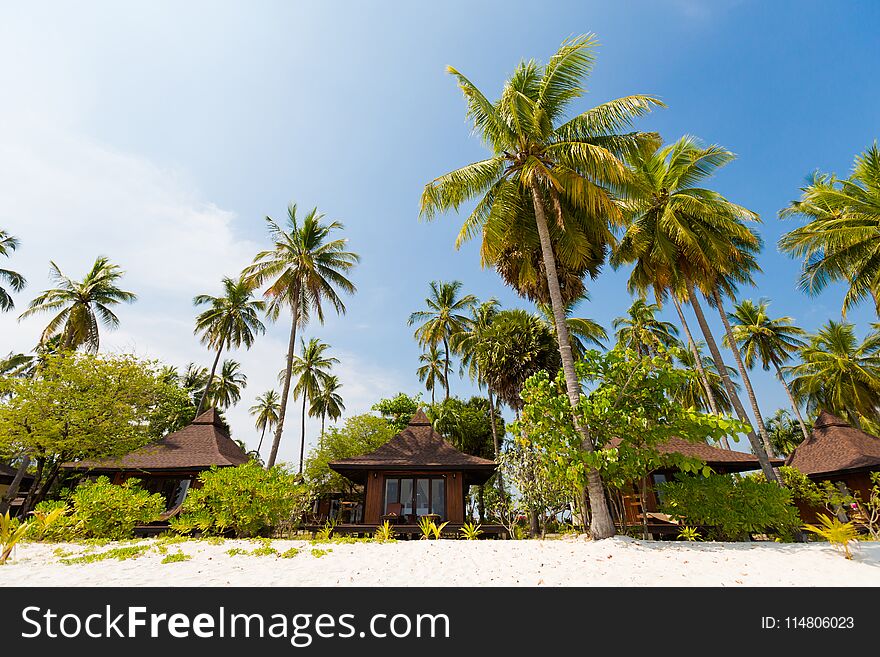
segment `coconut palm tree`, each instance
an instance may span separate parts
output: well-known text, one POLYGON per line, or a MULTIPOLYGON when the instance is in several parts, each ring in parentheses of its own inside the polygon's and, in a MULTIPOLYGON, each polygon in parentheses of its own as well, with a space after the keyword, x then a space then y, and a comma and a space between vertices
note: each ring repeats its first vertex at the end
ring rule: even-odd
MULTIPOLYGON (((693 137, 685 136, 666 147, 630 153, 628 162, 633 174, 629 197, 623 205, 628 218, 628 226, 611 259, 612 265, 635 264, 628 283, 630 290, 643 295, 651 288, 656 298, 661 301, 671 294, 675 299, 687 301, 692 307, 711 355, 739 419, 748 426, 747 437, 768 481, 779 481, 767 458, 772 449, 748 374, 736 349, 732 351, 758 427, 759 438, 751 428, 751 423, 729 376, 718 346, 707 322, 697 294, 698 288, 718 311, 727 334, 731 333, 721 294, 732 296, 738 285, 752 283, 752 272, 759 270, 755 259, 762 242, 746 223, 759 221, 758 215, 699 185, 717 170, 735 159, 734 153, 716 145, 704 147, 693 137)), ((701 368, 700 359, 695 358, 695 364, 701 368)))
POLYGON ((852 424, 874 434, 880 429, 880 335, 873 333, 860 342, 856 336, 854 326, 846 322, 829 321, 814 335, 810 336, 808 344, 799 351, 801 363, 785 368, 786 373, 791 376, 791 389, 797 401, 806 403, 807 410, 811 413, 826 410, 843 418, 852 424))
POLYGON ((204 410, 206 397, 209 393, 211 384, 215 381, 215 374, 223 349, 238 348, 244 345, 248 350, 252 345, 256 335, 265 333, 265 327, 259 318, 259 313, 265 310, 265 302, 253 299, 253 289, 243 278, 235 279, 225 277, 222 282, 223 294, 217 297, 204 294, 196 296, 193 301, 195 306, 208 305, 208 309, 199 314, 196 319, 195 334, 200 335, 201 342, 215 350, 215 357, 207 380, 208 384, 203 392, 198 404, 196 416, 204 410))
MULTIPOLYGON (((686 407, 692 407, 715 414, 723 413, 728 414, 733 413, 733 407, 729 399, 724 385, 712 359, 702 354, 706 343, 698 342, 695 346, 695 350, 680 350, 676 351, 676 359, 682 366, 693 373, 694 377, 689 377, 687 383, 677 393, 677 399, 686 407), (694 352, 696 351, 702 363, 702 375, 700 369, 696 367, 694 352), (708 381, 709 392, 705 388, 708 381)), ((737 374, 735 369, 727 366, 727 374, 732 380, 736 378, 737 374)), ((734 389, 739 390, 739 384, 734 380, 734 389)), ((722 444, 727 448, 726 439, 722 439, 722 444)))
POLYGON ((261 432, 260 439, 256 452, 259 454, 266 431, 272 429, 278 421, 280 405, 280 399, 278 394, 274 389, 270 389, 256 398, 256 403, 249 410, 249 414, 255 418, 255 427, 261 432))
MULTIPOLYGON (((608 339, 607 331, 597 322, 589 318, 571 317, 575 303, 590 298, 585 293, 583 297, 566 304, 565 311, 565 321, 568 329, 573 358, 577 360, 581 358, 590 345, 599 348, 604 347, 603 341, 608 339)), ((539 302, 535 305, 550 329, 555 333, 555 322, 551 305, 539 302)))
POLYGON ((45 291, 33 300, 18 319, 22 319, 41 313, 55 313, 41 335, 40 343, 45 344, 56 335, 60 336, 59 349, 63 351, 83 347, 90 352, 97 352, 99 345, 99 322, 111 330, 119 326, 119 319, 110 308, 120 303, 133 303, 137 298, 135 294, 117 287, 117 282, 124 276, 124 271, 104 256, 97 258, 91 269, 80 282, 67 277, 54 262, 50 262, 50 278, 57 286, 45 291))
POLYGON ((613 320, 613 326, 618 344, 626 348, 635 350, 640 357, 657 353, 658 347, 668 348, 679 344, 677 328, 670 323, 659 319, 655 316, 660 310, 659 304, 652 304, 641 298, 635 300, 628 310, 626 317, 620 317, 613 320))
MULTIPOLYGON (((565 303, 557 263, 561 259, 564 272, 586 273, 600 261, 613 238, 609 223, 618 223, 623 217, 608 188, 623 185, 630 177, 619 157, 659 140, 656 135, 620 132, 660 102, 648 96, 631 96, 614 100, 565 120, 567 110, 585 91, 583 83, 592 70, 596 40, 591 34, 567 40, 544 66, 532 60, 520 64, 505 84, 499 99, 493 104, 470 80, 450 66, 448 71, 456 77, 466 100, 468 117, 491 152, 489 157, 439 177, 426 185, 421 200, 421 216, 430 219, 443 210, 456 209, 471 199, 479 199, 459 234, 458 245, 482 232, 482 257, 484 265, 494 266, 500 257, 515 257, 525 266, 534 245, 540 245, 541 268, 520 266, 521 271, 533 274, 516 280, 522 288, 542 275, 546 278, 570 404, 575 411, 580 393, 565 316, 565 303), (526 250, 517 254, 518 244, 526 250)), ((595 468, 588 473, 588 486, 592 513, 591 530, 595 539, 613 536, 615 527, 609 512, 600 475, 595 468)), ((574 420, 586 452, 594 451, 589 429, 581 424, 575 412, 574 420)))
MULTIPOLYGON (((0 268, 0 282, 5 282, 13 291, 18 292, 22 290, 26 284, 26 279, 20 274, 12 270, 0 268)), ((4 256, 9 257, 12 251, 16 250, 20 244, 18 239, 4 230, 0 229, 0 256, 4 256)), ((14 302, 9 292, 0 284, 0 311, 8 311, 14 308, 14 302)))
POLYGON ((779 242, 780 250, 805 260, 799 286, 810 295, 819 294, 830 282, 843 281, 849 286, 841 308, 845 317, 847 310, 867 296, 873 297, 876 312, 880 315, 880 151, 876 142, 870 148, 856 157, 852 173, 848 179, 838 179, 835 175, 815 173, 807 186, 802 188, 802 196, 780 212, 780 217, 802 216, 808 218, 808 223, 782 236, 779 242))
POLYGON ((767 428, 774 446, 776 452, 787 456, 791 454, 804 439, 801 429, 798 425, 798 421, 793 419, 785 409, 779 409, 767 420, 767 428))
POLYGON ((421 346, 437 346, 442 342, 444 349, 444 370, 443 381, 445 388, 445 399, 449 399, 449 372, 452 355, 449 342, 468 327, 471 318, 464 314, 477 304, 477 298, 471 294, 459 296, 462 286, 460 281, 445 282, 433 280, 430 284, 430 295, 424 300, 428 310, 414 312, 409 316, 408 325, 419 324, 413 334, 421 346))
POLYGON ((807 344, 800 338, 807 333, 802 329, 793 325, 793 318, 785 316, 770 320, 767 310, 769 302, 763 298, 756 304, 750 300, 744 300, 736 305, 728 316, 733 325, 733 335, 741 352, 746 366, 751 370, 759 360, 764 371, 769 371, 772 366, 785 389, 805 440, 809 437, 809 432, 789 386, 783 375, 782 366, 791 359, 792 355, 807 344))
POLYGON ((307 343, 301 339, 302 355, 294 357, 291 370, 291 376, 299 377, 293 390, 294 399, 302 399, 302 422, 301 445, 299 463, 299 473, 302 474, 304 456, 306 412, 308 402, 319 396, 329 374, 330 367, 339 362, 337 358, 324 355, 330 346, 317 338, 313 338, 307 343))
POLYGON ((242 274, 256 287, 266 286, 265 295, 269 301, 267 311, 271 319, 276 320, 284 310, 291 312, 291 327, 286 360, 286 375, 282 387, 279 417, 267 466, 274 466, 283 431, 292 378, 297 328, 306 324, 312 311, 323 324, 325 304, 329 304, 340 315, 346 311, 340 293, 353 294, 357 287, 346 277, 359 260, 359 256, 347 250, 347 239, 331 237, 344 227, 339 221, 324 222, 324 216, 314 207, 300 222, 297 216, 297 206, 293 204, 288 208, 288 221, 284 227, 267 216, 266 220, 273 244, 271 249, 260 252, 242 274))
POLYGON ((212 406, 225 410, 238 403, 241 398, 241 394, 247 383, 247 377, 241 370, 240 362, 229 359, 224 359, 219 374, 215 374, 208 382, 208 386, 202 395, 203 399, 206 395, 212 406), (206 392, 209 387, 211 392, 206 392))
POLYGON ((309 411, 309 417, 321 417, 321 438, 323 438, 325 431, 325 422, 327 418, 333 421, 337 420, 341 417, 345 407, 342 397, 338 392, 342 386, 337 376, 327 375, 320 383, 320 388, 317 395, 311 401, 311 405, 309 411))
POLYGON ((430 345, 427 352, 420 355, 419 362, 423 364, 417 369, 417 374, 420 382, 424 382, 427 390, 431 393, 431 403, 435 405, 435 389, 438 382, 445 386, 445 365, 446 361, 444 355, 439 349, 437 345, 430 345))

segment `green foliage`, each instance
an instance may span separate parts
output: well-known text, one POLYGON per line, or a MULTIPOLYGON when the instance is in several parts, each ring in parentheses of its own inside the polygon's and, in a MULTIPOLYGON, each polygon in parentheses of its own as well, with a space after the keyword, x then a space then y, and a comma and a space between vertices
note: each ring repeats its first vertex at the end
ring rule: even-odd
POLYGON ((422 533, 421 539, 426 540, 430 539, 439 540, 441 537, 442 531, 448 523, 448 521, 444 522, 439 525, 432 519, 426 516, 422 516, 419 521, 419 526, 422 533))
POLYGON ((391 526, 390 522, 386 520, 384 523, 377 528, 374 534, 374 540, 380 543, 389 542, 394 540, 396 535, 394 528, 391 526))
POLYGON ((184 553, 180 551, 168 554, 161 560, 162 565, 163 564, 179 562, 188 561, 192 559, 192 556, 184 553))
POLYGON ((49 542, 70 541, 78 537, 80 533, 79 520, 70 513, 71 509, 65 501, 44 501, 37 504, 32 514, 32 519, 29 525, 28 539, 36 541, 45 541, 49 542))
POLYGON ((746 540, 751 534, 760 533, 774 534, 787 538, 793 534, 800 522, 796 507, 792 504, 790 491, 775 484, 749 477, 739 478, 729 475, 712 474, 707 477, 680 475, 677 481, 658 484, 662 511, 690 525, 703 525, 713 540, 737 541, 746 540))
POLYGON ((198 475, 202 487, 190 489, 179 520, 174 526, 175 530, 181 531, 196 526, 205 533, 221 534, 231 532, 238 537, 251 537, 265 534, 287 521, 309 501, 305 487, 298 483, 297 477, 277 466, 264 469, 254 461, 236 467, 213 468, 198 475))
POLYGON ((333 535, 333 532, 337 523, 335 519, 325 521, 325 522, 321 530, 317 531, 315 535, 315 539, 320 542, 326 542, 330 541, 333 535))
POLYGON ((858 532, 852 522, 841 522, 838 518, 829 516, 825 514, 820 514, 817 516, 821 526, 810 524, 803 525, 805 529, 820 536, 831 543, 837 548, 843 550, 846 559, 852 559, 852 555, 849 547, 849 543, 858 540, 858 532))
POLYGON ((678 537, 679 539, 693 542, 701 540, 701 536, 696 528, 688 527, 682 527, 679 532, 678 537))
POLYGON ((60 562, 65 565, 72 565, 98 562, 110 559, 116 559, 122 561, 130 559, 135 559, 141 556, 150 549, 150 545, 135 545, 115 548, 99 553, 84 554, 76 557, 61 558, 60 562))
POLYGON ((391 435, 406 428, 406 427, 420 405, 420 394, 410 397, 401 391, 395 397, 383 399, 372 406, 372 410, 378 412, 383 419, 393 428, 391 435))
POLYGON ((276 556, 279 554, 277 550, 272 547, 270 539, 262 539, 261 542, 260 547, 254 549, 250 554, 253 556, 276 556))
POLYGON ((354 494, 354 485, 352 481, 331 470, 327 464, 332 461, 360 455, 372 451, 389 440, 397 432, 387 420, 367 414, 347 418, 342 427, 328 429, 316 448, 309 453, 304 466, 304 477, 313 495, 342 491, 354 494))
POLYGON ((292 547, 285 551, 279 555, 280 558, 289 559, 294 557, 298 555, 300 551, 298 548, 292 547))
POLYGON ((226 554, 232 557, 233 556, 245 555, 248 554, 248 551, 240 548, 231 548, 226 551, 226 554))
POLYGON ((139 480, 129 479, 121 485, 113 485, 107 477, 102 476, 93 481, 85 481, 70 495, 75 517, 79 523, 84 537, 117 540, 131 538, 135 526, 155 521, 165 509, 165 501, 161 494, 151 494, 141 488, 139 480))
POLYGON ((470 522, 464 523, 459 530, 466 540, 476 540, 483 532, 481 528, 481 524, 470 522))
MULTIPOLYGON (((782 466, 777 469, 781 482, 790 492, 793 501, 798 501, 808 505, 819 506, 826 504, 830 496, 835 498, 841 494, 830 482, 822 482, 829 486, 817 485, 797 469, 789 466, 782 466)), ((765 482, 767 478, 760 472, 747 475, 757 481, 765 482)))
POLYGON ((313 548, 310 552, 313 557, 318 558, 326 555, 333 550, 327 550, 323 549, 313 548))
MULTIPOLYGON (((446 438, 458 449, 468 454, 489 459, 495 458, 488 399, 476 396, 466 401, 453 397, 428 407, 428 416, 436 430, 446 438)), ((499 411, 495 410, 496 431, 499 438, 505 435, 505 423, 499 411)))
POLYGON ((0 565, 4 564, 7 560, 15 546, 29 531, 28 523, 20 523, 16 520, 10 518, 9 511, 6 514, 0 517, 0 565))

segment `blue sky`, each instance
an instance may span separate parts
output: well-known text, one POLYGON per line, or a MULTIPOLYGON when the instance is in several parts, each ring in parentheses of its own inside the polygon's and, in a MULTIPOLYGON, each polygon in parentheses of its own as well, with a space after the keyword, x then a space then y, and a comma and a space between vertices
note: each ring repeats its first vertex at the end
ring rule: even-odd
MULTIPOLYGON (((479 298, 498 297, 505 306, 524 306, 491 271, 480 270, 476 243, 455 252, 452 244, 461 219, 451 214, 428 225, 417 220, 421 186, 434 177, 484 155, 465 122, 463 99, 444 67, 452 63, 491 95, 521 58, 546 59, 566 36, 595 31, 601 43, 588 94, 578 110, 629 93, 655 93, 669 105, 638 124, 673 141, 686 132, 730 148, 740 157, 712 182, 716 189, 763 216, 764 250, 757 290, 743 290, 743 297, 771 297, 773 313, 790 315, 811 331, 840 312, 841 288, 808 299, 795 288, 799 264, 776 252, 776 240, 790 226, 775 217, 814 168, 847 174, 854 155, 878 138, 880 5, 873 2, 556 2, 550 7, 522 2, 365 3, 199 2, 4 4, 0 10, 0 181, 0 224, 23 240, 10 265, 26 274, 31 284, 16 300, 20 309, 46 285, 49 259, 77 278, 99 253, 107 255, 127 269, 126 285, 140 295, 139 303, 121 310, 122 328, 104 339, 107 351, 128 351, 182 365, 191 360, 210 362, 192 334, 192 295, 218 292, 220 277, 236 273, 265 242, 264 215, 282 218, 291 200, 344 222, 352 248, 364 258, 353 276, 360 292, 348 301, 348 314, 306 330, 334 346, 349 412, 364 412, 380 395, 420 390, 415 373, 419 351, 405 322, 410 312, 421 307, 429 281, 458 279, 479 298)), ((282 364, 287 326, 277 325, 250 352, 236 354, 250 380, 243 401, 229 414, 236 437, 255 442, 247 408, 274 380, 282 364)), ((627 272, 607 270, 591 287, 592 300, 578 311, 607 325, 631 303, 624 289, 627 272)), ((42 321, 16 322, 14 313, 0 317, 0 351, 29 349, 36 340, 42 321)), ((766 413, 786 403, 775 379, 759 372, 753 378, 766 413)), ((281 457, 296 460, 299 431, 298 413, 293 413, 281 457)), ((866 305, 849 315, 863 334, 875 316, 866 305)), ((471 385, 454 380, 453 392, 466 394, 471 385)))

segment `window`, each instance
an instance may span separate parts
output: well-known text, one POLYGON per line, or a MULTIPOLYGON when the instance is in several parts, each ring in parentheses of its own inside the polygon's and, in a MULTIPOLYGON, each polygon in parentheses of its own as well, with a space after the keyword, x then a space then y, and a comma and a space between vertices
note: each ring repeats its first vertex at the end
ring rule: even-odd
POLYGON ((409 516, 421 516, 431 514, 437 514, 442 518, 446 517, 445 494, 445 478, 437 477, 403 478, 395 477, 385 477, 385 492, 384 513, 388 514, 392 510, 396 511, 399 504, 400 515, 409 516))

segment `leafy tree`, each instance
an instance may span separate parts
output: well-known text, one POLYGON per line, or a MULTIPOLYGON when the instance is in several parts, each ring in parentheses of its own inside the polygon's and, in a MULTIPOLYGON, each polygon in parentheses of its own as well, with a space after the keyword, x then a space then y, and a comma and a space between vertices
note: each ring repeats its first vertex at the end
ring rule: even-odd
POLYGON ((264 294, 269 300, 267 308, 268 316, 275 321, 283 311, 289 311, 292 317, 286 362, 286 373, 282 387, 279 416, 267 466, 274 466, 283 431, 292 378, 297 328, 307 324, 313 311, 320 322, 324 322, 324 307, 328 302, 337 313, 343 314, 346 308, 339 293, 353 294, 357 287, 346 277, 359 261, 359 255, 347 250, 347 239, 331 237, 344 227, 339 221, 324 222, 324 216, 315 208, 308 212, 300 224, 296 205, 289 205, 287 226, 283 227, 270 218, 266 218, 273 247, 257 254, 253 263, 244 270, 243 275, 249 283, 257 287, 267 286, 264 294))
POLYGON ((781 217, 803 216, 809 220, 806 224, 782 236, 779 241, 780 250, 804 259, 803 271, 800 281, 800 288, 810 295, 819 294, 830 282, 841 281, 849 285, 842 306, 843 313, 869 295, 873 298, 876 311, 880 314, 880 211, 880 151, 876 143, 856 157, 852 173, 849 178, 840 179, 831 174, 815 173, 807 186, 801 189, 802 196, 780 212, 781 217))
POLYGON ((657 353, 658 347, 668 348, 678 344, 678 330, 671 323, 660 320, 655 316, 660 310, 660 305, 648 303, 645 299, 636 299, 627 311, 627 316, 616 318, 613 322, 616 340, 625 349, 633 349, 640 355, 651 355, 657 353))
POLYGON ((446 359, 436 345, 430 345, 427 352, 420 355, 419 362, 423 364, 417 369, 417 374, 420 382, 424 382, 426 388, 431 394, 431 403, 435 404, 435 389, 438 382, 447 387, 445 376, 446 359))
POLYGON ((322 441, 309 454, 304 465, 304 478, 313 495, 342 491, 351 496, 355 494, 355 483, 328 468, 329 462, 344 458, 358 456, 376 449, 393 437, 398 430, 384 419, 368 414, 348 417, 341 427, 332 427, 327 430, 322 441))
POLYGON ((113 485, 106 476, 102 476, 93 481, 85 481, 74 490, 70 497, 74 516, 80 526, 82 535, 87 538, 123 540, 132 538, 135 526, 158 520, 165 507, 165 499, 160 493, 152 494, 140 487, 140 480, 133 478, 126 481, 121 485, 113 485))
MULTIPOLYGON (((428 416, 434 428, 462 452, 490 460, 496 457, 491 424, 490 407, 487 399, 475 396, 466 401, 453 397, 430 406, 428 410, 428 416)), ((503 416, 494 408, 494 420, 501 436, 505 433, 503 416)))
POLYGON ((260 439, 256 452, 259 454, 266 431, 271 430, 278 420, 280 404, 278 393, 274 390, 269 390, 257 397, 255 404, 249 408, 249 412, 255 419, 255 427, 261 432, 260 439))
POLYGON ((789 398, 792 407, 797 417, 804 439, 810 437, 799 408, 783 375, 782 366, 806 343, 800 338, 806 334, 804 330, 793 325, 792 317, 769 318, 767 308, 770 302, 762 300, 756 304, 750 300, 742 300, 728 316, 733 325, 733 336, 742 354, 746 367, 752 370, 759 359, 764 371, 769 371, 772 365, 789 398))
MULTIPOLYGON (((236 280, 227 277, 223 279, 223 295, 218 297, 203 294, 195 297, 193 301, 195 306, 209 305, 208 309, 197 316, 195 332, 201 335, 201 342, 216 350, 216 354, 207 381, 208 383, 200 398, 196 414, 200 414, 205 407, 206 398, 215 379, 215 374, 223 349, 238 348, 243 345, 249 349, 252 345, 256 335, 265 333, 265 327, 257 315, 265 309, 265 302, 253 299, 253 290, 243 278, 236 280)), ((218 394, 214 399, 221 399, 226 395, 218 394)), ((227 378, 221 374, 221 381, 227 378)))
MULTIPOLYGON (((98 357, 86 354, 48 356, 37 378, 8 378, 0 380, 0 386, 5 394, 0 405, 0 453, 7 455, 26 455, 36 462, 35 480, 25 506, 41 500, 55 480, 62 462, 122 455, 146 444, 157 436, 156 424, 167 422, 166 410, 179 406, 186 397, 182 391, 159 380, 153 363, 141 361, 129 356, 98 357)), ((4 500, 4 506, 18 493, 17 486, 11 486, 4 500)))
MULTIPOLYGON (((513 284, 524 293, 540 294, 539 276, 546 278, 546 288, 553 311, 568 396, 572 409, 578 405, 579 393, 565 313, 566 300, 559 277, 560 269, 578 279, 597 270, 613 237, 609 224, 622 221, 621 211, 608 190, 622 187, 630 177, 619 157, 658 141, 656 135, 618 132, 659 102, 648 96, 632 96, 610 101, 565 121, 566 110, 585 92, 584 81, 592 70, 596 40, 591 34, 567 40, 544 66, 532 60, 522 62, 507 81, 498 100, 493 103, 466 77, 449 66, 466 99, 468 116, 491 153, 490 157, 439 177, 425 186, 421 203, 422 215, 430 219, 438 212, 458 208, 470 199, 479 199, 459 234, 458 244, 482 232, 483 241, 481 253, 484 264, 494 266, 501 258, 516 258, 519 272, 513 284), (535 269, 531 255, 540 252, 542 269, 535 269)), ((589 476, 589 492, 593 510, 593 534, 597 539, 613 536, 614 528, 597 471, 589 476)), ((592 438, 581 425, 584 449, 591 450, 592 438)), ((579 284, 576 297, 584 290, 579 284)))
POLYGON ((471 318, 464 314, 478 303, 476 297, 470 294, 459 297, 462 285, 461 281, 445 282, 433 280, 430 284, 431 294, 424 300, 428 310, 412 312, 408 321, 409 326, 418 324, 414 334, 421 346, 438 346, 441 342, 444 347, 444 368, 443 381, 446 393, 444 398, 449 399, 449 372, 451 360, 450 342, 467 328, 471 318))
POLYGON ((383 419, 397 432, 402 431, 409 423, 412 417, 418 409, 421 404, 420 399, 420 394, 413 397, 411 397, 400 391, 396 396, 383 399, 372 406, 372 410, 378 412, 383 419))
POLYGON ((328 375, 321 381, 318 393, 312 400, 309 412, 310 417, 321 417, 321 434, 322 440, 325 433, 325 420, 328 418, 334 421, 339 419, 345 409, 345 405, 341 396, 338 392, 341 388, 341 384, 336 376, 328 375))
POLYGON ((326 356, 325 353, 330 346, 316 338, 312 338, 307 344, 302 340, 302 355, 295 357, 290 374, 299 378, 293 390, 294 399, 302 399, 302 424, 301 445, 299 463, 299 472, 302 474, 305 448, 305 435, 306 411, 308 402, 319 396, 329 374, 329 369, 335 364, 339 362, 335 357, 326 356))
POLYGON ((814 335, 810 336, 808 344, 800 350, 801 363, 785 369, 791 377, 791 389, 796 400, 806 403, 807 410, 813 414, 824 409, 845 419, 853 425, 875 434, 880 430, 880 335, 873 333, 860 343, 851 323, 830 321, 814 335))
MULTIPOLYGON (((14 292, 20 292, 26 285, 26 279, 20 274, 12 270, 0 268, 0 282, 5 282, 14 292)), ((9 257, 12 251, 16 250, 20 244, 18 239, 4 230, 0 229, 0 256, 9 257)), ((8 311, 14 309, 14 302, 11 295, 4 287, 0 286, 0 311, 8 311)))

